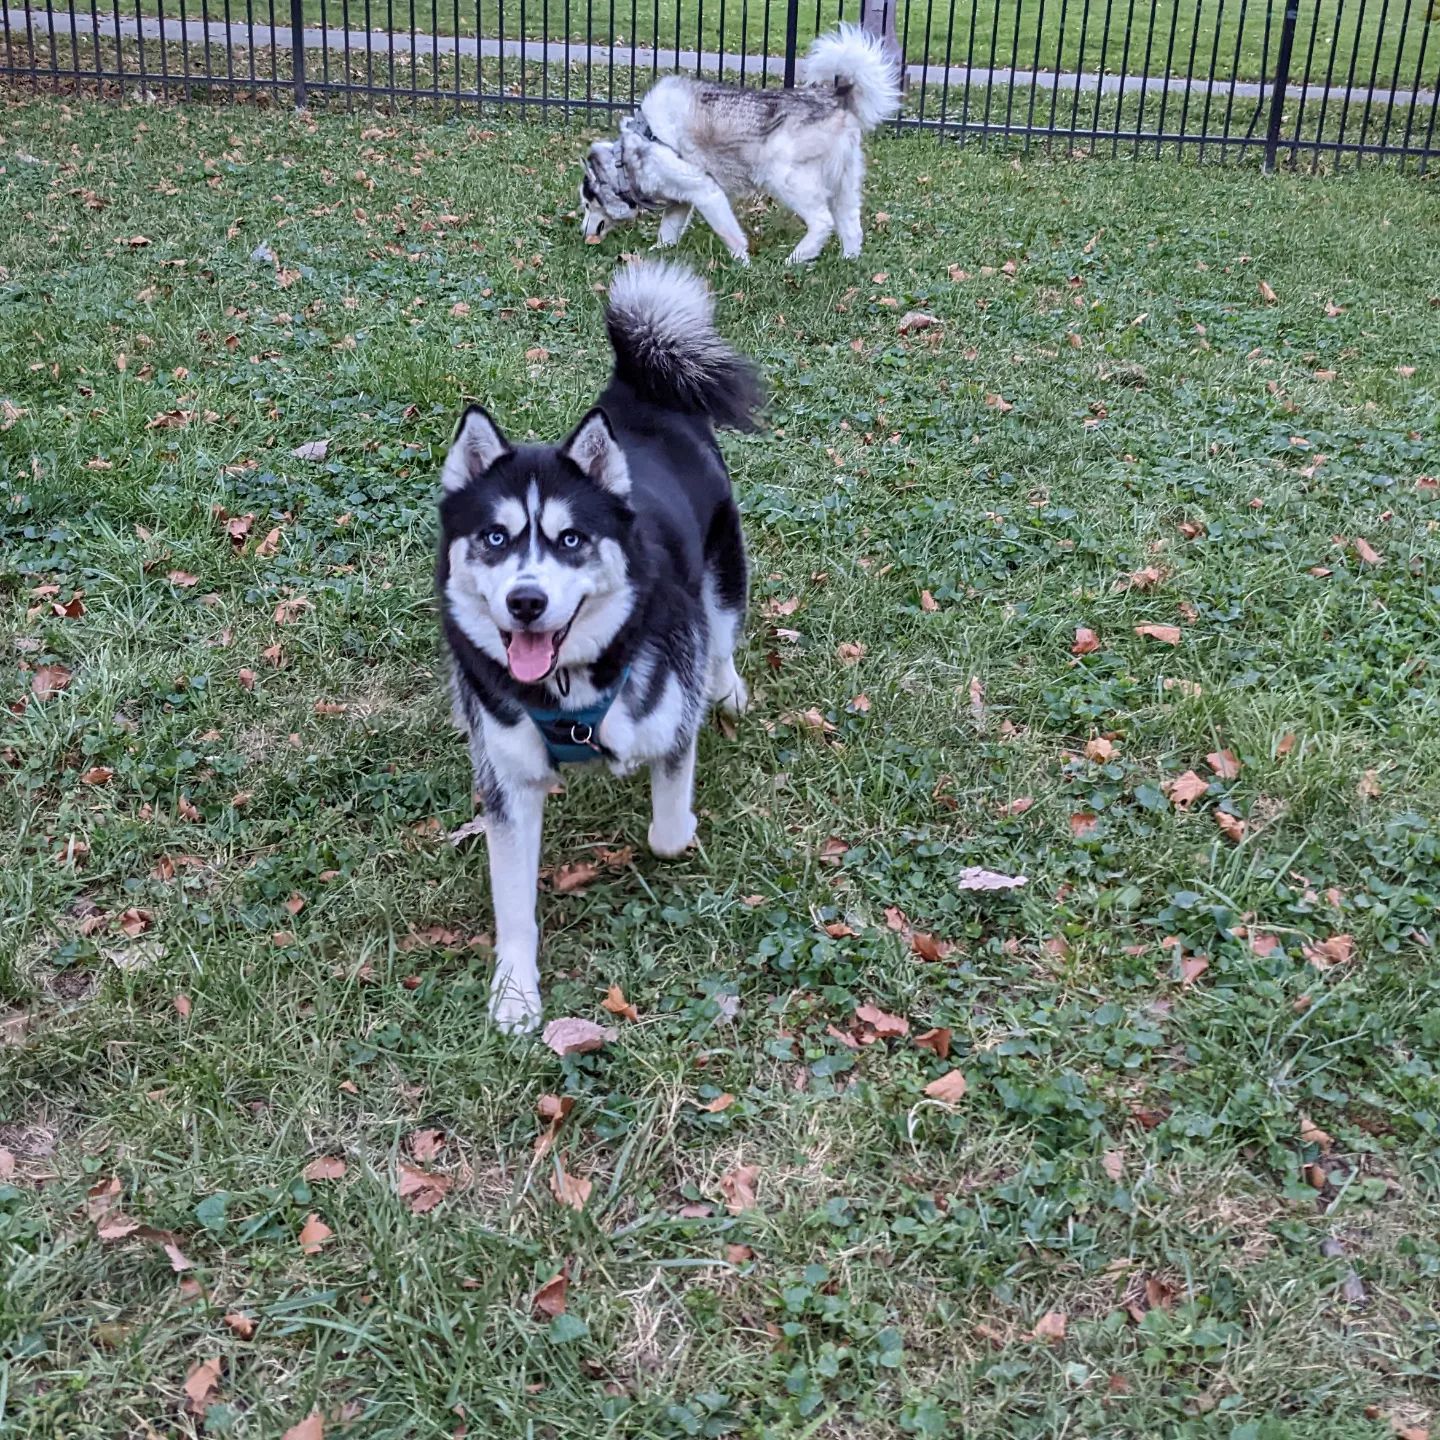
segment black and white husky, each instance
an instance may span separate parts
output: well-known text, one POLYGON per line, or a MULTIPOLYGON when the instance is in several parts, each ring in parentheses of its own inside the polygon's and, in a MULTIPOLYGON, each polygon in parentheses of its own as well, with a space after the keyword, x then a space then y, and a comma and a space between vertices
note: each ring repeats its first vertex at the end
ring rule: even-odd
POLYGON ((861 199, 865 169, 862 136, 900 109, 899 73, 879 39, 853 26, 844 25, 815 41, 804 62, 804 87, 793 89, 752 89, 669 75, 646 94, 637 114, 624 120, 619 137, 590 146, 581 187, 585 239, 599 239, 612 224, 635 219, 644 210, 661 210, 659 245, 677 244, 696 208, 739 262, 748 264, 748 245, 728 198, 753 190, 764 191, 796 213, 808 228, 787 263, 813 261, 836 230, 846 258, 861 254, 861 199))
POLYGON ((716 335, 709 292, 699 279, 679 266, 637 262, 611 284, 606 320, 615 361, 611 381, 568 439, 557 445, 512 445, 482 408, 465 412, 443 466, 437 587, 452 667, 455 720, 469 738, 477 802, 483 807, 496 930, 490 1014, 506 1030, 532 1029, 541 1016, 536 898, 544 803, 562 762, 600 760, 620 775, 649 764, 653 801, 649 846, 661 856, 679 855, 696 837, 692 798, 698 732, 711 702, 734 714, 745 709, 748 694, 732 659, 747 595, 747 565, 740 521, 714 427, 752 428, 762 393, 754 368, 716 335))

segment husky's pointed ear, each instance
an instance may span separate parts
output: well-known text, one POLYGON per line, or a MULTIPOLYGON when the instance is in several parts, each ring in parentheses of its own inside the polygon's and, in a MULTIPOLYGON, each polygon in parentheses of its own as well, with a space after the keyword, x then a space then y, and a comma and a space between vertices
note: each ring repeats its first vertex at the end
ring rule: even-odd
POLYGON ((631 488, 631 479, 626 458, 614 434, 605 412, 600 407, 591 410, 561 448, 562 452, 599 486, 620 499, 628 498, 631 488))
POLYGON ((497 460, 510 451, 510 447, 500 430, 480 406, 470 406, 461 417, 442 469, 442 487, 448 493, 458 492, 485 474, 497 460))

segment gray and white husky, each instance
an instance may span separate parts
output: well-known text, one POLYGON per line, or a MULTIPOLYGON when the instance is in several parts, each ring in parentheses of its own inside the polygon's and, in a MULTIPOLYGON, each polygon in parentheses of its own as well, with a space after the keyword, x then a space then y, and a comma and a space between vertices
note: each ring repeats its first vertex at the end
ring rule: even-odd
POLYGON ((861 200, 865 164, 861 137, 900 109, 899 73, 879 40, 854 26, 844 25, 815 41, 804 62, 804 87, 795 89, 749 89, 670 76, 656 83, 614 140, 594 143, 588 154, 581 189, 585 240, 599 239, 613 223, 634 220, 642 211, 661 210, 659 246, 677 244, 696 208, 739 262, 748 263, 748 242, 731 208, 730 197, 760 189, 796 213, 807 228, 787 263, 812 262, 837 230, 845 257, 858 257, 862 245, 861 200))
POLYGON ((455 720, 468 735, 476 798, 483 808, 496 931, 490 1014, 506 1030, 532 1029, 541 1016, 536 898, 544 802, 562 763, 595 759, 619 775, 650 766, 653 805, 648 844, 660 856, 677 856, 693 842, 697 824, 692 805, 697 735, 711 703, 738 714, 748 697, 733 658, 747 595, 747 564, 740 520, 714 428, 752 428, 762 394, 755 371, 713 329, 711 298, 703 282, 679 265, 635 263, 612 282, 606 318, 615 360, 611 379, 572 434, 558 445, 512 445, 482 408, 472 407, 463 415, 443 467, 437 581, 443 632, 450 652, 455 720))

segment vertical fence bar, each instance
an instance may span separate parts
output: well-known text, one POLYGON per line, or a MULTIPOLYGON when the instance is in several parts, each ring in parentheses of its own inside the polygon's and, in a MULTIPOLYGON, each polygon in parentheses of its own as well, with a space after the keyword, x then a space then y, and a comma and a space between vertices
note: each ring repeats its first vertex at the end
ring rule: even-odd
POLYGON ((1311 80, 1315 47, 1320 25, 1320 7, 1317 3, 1313 8, 1312 24, 1301 83, 1301 93, 1294 138, 1290 148, 1290 164, 1295 165, 1297 147, 1302 135, 1299 121, 1303 116, 1311 80))
POLYGON ((1247 9, 1247 0, 1240 0, 1236 39, 1232 60, 1230 83, 1222 132, 1221 160, 1223 165, 1228 158, 1228 148, 1241 59, 1247 9))
POLYGON ((1219 53, 1224 14, 1225 0, 1219 0, 1215 23, 1213 42, 1206 87, 1205 103, 1201 123, 1201 135, 1198 157, 1203 162, 1206 140, 1209 135, 1209 129, 1213 94, 1217 77, 1219 53))
MULTIPOLYGON (((1357 154, 1357 162, 1363 159, 1363 148, 1367 139, 1371 112, 1378 74, 1381 49, 1386 37, 1386 23, 1389 11, 1389 0, 1383 0, 1380 17, 1377 28, 1368 85, 1367 86, 1359 140, 1359 144, 1362 148, 1357 154)), ((1408 0, 1405 15, 1401 28, 1402 40, 1405 26, 1408 22, 1408 0)))
POLYGON ((1354 93, 1354 85, 1362 40, 1365 16, 1365 0, 1361 1, 1356 19, 1355 32, 1345 86, 1345 95, 1341 110, 1341 117, 1336 139, 1335 160, 1337 170, 1342 163, 1344 140, 1354 93))
MULTIPOLYGON (((1431 26, 1426 24, 1421 26, 1421 41, 1410 98, 1409 113, 1402 141, 1401 156, 1402 169, 1408 156, 1416 114, 1420 106, 1420 96, 1424 74, 1424 64, 1431 26)), ((1434 108, 1440 107, 1440 94, 1436 95, 1432 105, 1432 114, 1434 108)), ((1397 54, 1397 73, 1399 68, 1399 58, 1397 54)), ((1440 91, 1439 83, 1436 90, 1440 91)))
POLYGON ((1069 125, 1069 147, 1073 150, 1077 132, 1081 90, 1081 82, 1085 68, 1085 53, 1088 38, 1091 0, 1084 0, 1076 64, 1076 78, 1069 125))
POLYGON ((1400 79, 1401 67, 1408 37, 1411 8, 1411 0, 1405 0, 1405 6, 1396 43, 1395 55, 1392 67, 1391 85, 1380 140, 1381 145, 1386 148, 1390 148, 1390 134, 1400 79))
POLYGON ((1125 35, 1122 50, 1121 68, 1114 128, 1115 132, 1112 144, 1112 158, 1117 157, 1120 134, 1123 129, 1123 117, 1127 92, 1128 70, 1136 0, 1128 0, 1125 35))
POLYGON ((1012 44, 1009 69, 1010 75, 1007 91, 1004 127, 1004 134, 1007 139, 1013 134, 1013 117, 1015 98, 1018 81, 1018 67, 1020 40, 1021 5, 1016 2, 1012 35, 1012 44))
POLYGON ((1263 168, 1265 174, 1273 173, 1278 152, 1280 132, 1288 85, 1295 30, 1298 19, 1298 0, 1287 0, 1282 26, 1272 91, 1263 168))
MULTIPOLYGON (((1204 0, 1196 0, 1190 48, 1186 64, 1185 86, 1178 132, 1180 137, 1179 144, 1182 153, 1188 130, 1188 120, 1192 88, 1195 81, 1195 61, 1197 53, 1202 11, 1204 0)), ((1207 106, 1210 88, 1213 84, 1214 66, 1212 61, 1206 86, 1207 106)), ((1219 1, 1223 14, 1223 0, 1219 1)))
POLYGON ((1053 153, 1053 143, 1057 130, 1057 118, 1060 101, 1060 86, 1069 0, 1061 0, 1060 14, 1051 93, 1050 113, 1046 135, 1046 155, 1053 153))
POLYGON ((1135 127, 1135 136, 1132 158, 1138 158, 1147 96, 1157 12, 1157 0, 1150 0, 1150 8, 1144 59, 1140 75, 1141 83, 1135 127))
POLYGON ((304 15, 303 0, 290 0, 291 47, 292 57, 292 82, 294 105, 297 110, 305 110, 307 102, 305 68, 304 15))
POLYGON ((798 31, 799 0, 786 0, 786 30, 784 60, 784 87, 790 89, 795 87, 798 31))
MULTIPOLYGON (((1108 52, 1113 6, 1112 0, 1106 0, 1097 77, 1095 102, 1089 139, 1090 151, 1092 157, 1097 147, 1100 128, 1101 107, 1105 93, 1105 84, 1108 52)), ((1119 123, 1117 118, 1113 127, 1118 131, 1119 123)))
MULTIPOLYGON (((985 85, 985 105, 982 117, 982 146, 987 143, 990 133, 990 123, 995 84, 995 69, 998 50, 999 28, 1000 19, 998 5, 992 5, 992 19, 990 45, 988 55, 988 67, 985 85)), ((973 43, 971 49, 972 53, 967 59, 967 65, 973 64, 973 43)), ((973 11, 972 7, 972 29, 973 27, 973 11)))
POLYGON ((1028 155, 1034 130, 1034 116, 1040 72, 1040 59, 1044 22, 1045 0, 1039 0, 1036 22, 1036 33, 1030 81, 1030 93, 1024 130, 1025 142, 1025 151, 1028 155))
POLYGON ((1179 7, 1178 0, 1174 0, 1166 56, 1164 74, 1162 80, 1162 93, 1160 111, 1157 123, 1156 142, 1156 159, 1161 156, 1173 69, 1174 52, 1178 29, 1179 7))

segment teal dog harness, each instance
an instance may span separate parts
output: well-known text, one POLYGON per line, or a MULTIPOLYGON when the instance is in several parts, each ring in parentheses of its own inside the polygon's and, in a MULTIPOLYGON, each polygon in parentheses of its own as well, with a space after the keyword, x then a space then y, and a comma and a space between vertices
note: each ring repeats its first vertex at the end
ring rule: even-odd
POLYGON ((600 759, 614 759, 613 755, 598 741, 598 730, 628 678, 628 665, 613 686, 601 695, 595 703, 582 709, 572 710, 525 706, 526 711, 540 733, 552 761, 557 765, 564 763, 586 763, 600 759))

